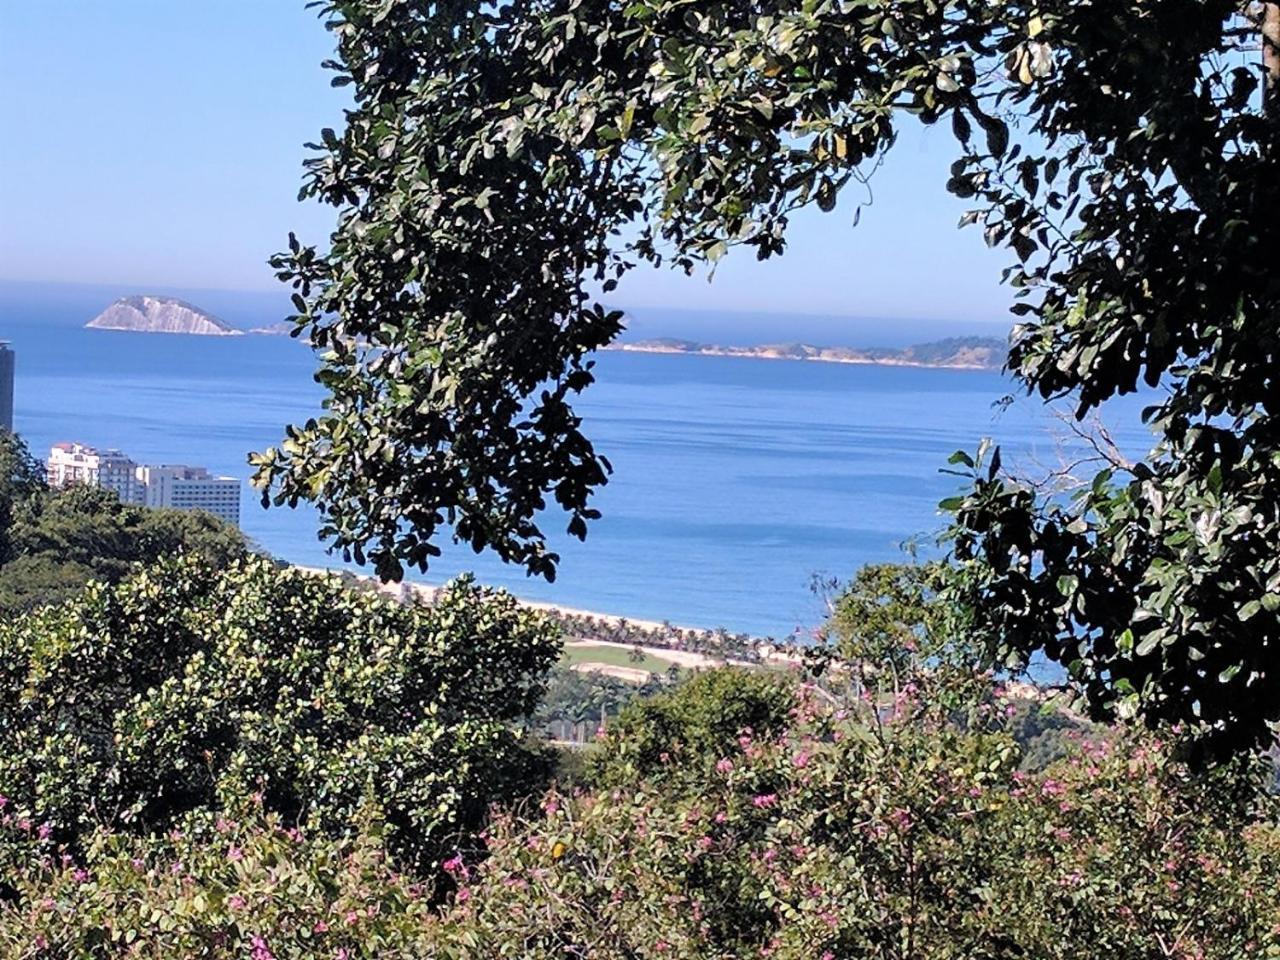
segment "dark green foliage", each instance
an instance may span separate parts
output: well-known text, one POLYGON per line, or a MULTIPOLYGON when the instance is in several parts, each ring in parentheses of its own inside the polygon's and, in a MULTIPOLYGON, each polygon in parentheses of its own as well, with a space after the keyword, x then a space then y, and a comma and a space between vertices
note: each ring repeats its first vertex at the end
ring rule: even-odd
POLYGON ((600 787, 621 786, 641 778, 675 782, 701 777, 721 758, 735 749, 742 733, 767 739, 786 726, 797 703, 795 683, 782 676, 740 668, 724 668, 696 674, 670 691, 639 699, 625 708, 610 729, 610 740, 589 758, 592 781, 600 787))
POLYGON ((1186 723, 1217 754, 1269 740, 1268 722, 1280 719, 1280 394, 1280 297, 1274 253, 1280 241, 1280 112, 1263 101, 1259 63, 1240 44, 1256 30, 1249 5, 1225 2, 1040 4, 1036 54, 1050 55, 1048 74, 1023 76, 1007 100, 1038 136, 1000 157, 970 157, 956 166, 952 189, 973 199, 989 240, 1011 244, 1022 262, 1009 273, 1025 322, 1016 332, 1009 366, 1027 389, 1045 398, 1071 396, 1079 415, 1142 384, 1160 388, 1144 416, 1156 433, 1156 449, 1136 464, 1104 448, 1093 462, 1094 474, 1070 501, 1004 475, 997 460, 973 463, 971 493, 950 504, 958 519, 952 538, 959 576, 952 599, 975 609, 975 628, 998 657, 1018 665, 1038 651, 1065 665, 1100 716, 1140 714, 1151 723, 1186 723))
POLYGON ((1055 762, 1068 756, 1078 749, 1080 742, 1087 737, 1096 742, 1106 742, 1111 732, 1106 728, 1089 724, 1053 705, 1040 703, 1032 700, 1021 700, 1013 703, 1008 715, 1008 731, 1022 749, 1021 768, 1028 771, 1040 772, 1055 762))
POLYGON ((504 594, 491 594, 462 579, 446 589, 432 607, 409 607, 345 589, 335 580, 277 568, 263 559, 248 560, 220 572, 189 558, 166 562, 113 587, 93 584, 82 599, 33 613, 0 628, 0 788, 13 815, 51 824, 57 838, 78 844, 99 823, 136 833, 155 833, 195 810, 229 810, 255 792, 269 809, 315 828, 342 829, 364 801, 375 801, 384 812, 392 845, 409 863, 428 866, 447 842, 461 842, 484 818, 490 804, 542 782, 544 758, 527 747, 515 726, 532 712, 560 647, 554 628, 504 594))
POLYGON ((12 533, 15 512, 30 500, 40 495, 45 489, 44 470, 19 436, 0 428, 0 567, 12 559, 14 552, 12 533))
POLYGON ((595 732, 634 700, 654 694, 665 688, 662 680, 652 675, 649 683, 632 684, 604 674, 579 671, 561 664, 550 671, 546 689, 534 716, 534 722, 544 733, 554 739, 584 741, 594 736, 595 732))
POLYGON ((326 413, 254 460, 268 499, 318 504, 326 538, 391 578, 436 554, 441 528, 550 578, 556 566, 536 517, 554 502, 580 537, 594 514, 589 499, 609 470, 582 432, 570 400, 592 382, 589 353, 617 336, 619 317, 599 301, 636 262, 693 269, 743 245, 763 258, 782 252, 790 212, 808 203, 830 211, 842 186, 891 147, 902 114, 952 127, 958 150, 948 189, 975 204, 964 220, 1017 257, 1006 278, 1020 295, 1010 369, 1028 390, 1047 398, 1070 395, 1081 414, 1143 382, 1163 388, 1149 415, 1159 446, 1142 464, 1110 464, 1071 506, 981 468, 970 495, 955 498, 954 555, 962 574, 950 602, 973 607, 996 655, 1019 664, 1037 650, 1066 665, 1100 714, 1140 712, 1153 722, 1187 722, 1226 751, 1259 741, 1280 707, 1280 470, 1277 289, 1280 111, 1267 108, 1256 53, 1240 45, 1259 38, 1254 5, 1238 0, 941 0, 767 3, 585 0, 506 4, 333 0, 320 4, 338 42, 335 83, 351 85, 356 103, 342 132, 324 131, 303 190, 343 211, 327 253, 295 241, 274 263, 296 290, 297 328, 327 352, 318 378, 330 392, 326 413))

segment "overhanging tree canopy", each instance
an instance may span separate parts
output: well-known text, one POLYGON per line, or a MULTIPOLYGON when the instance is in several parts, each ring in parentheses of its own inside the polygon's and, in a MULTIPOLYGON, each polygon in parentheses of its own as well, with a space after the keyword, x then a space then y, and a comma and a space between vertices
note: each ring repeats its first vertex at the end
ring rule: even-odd
POLYGON ((318 379, 331 391, 325 413, 255 459, 265 495, 281 503, 316 502, 327 540, 393 577, 436 556, 442 530, 551 578, 556 562, 537 519, 553 503, 582 537, 609 467, 584 434, 571 401, 593 381, 590 354, 619 334, 620 315, 600 301, 640 261, 689 269, 743 245, 765 258, 783 251, 789 214, 808 203, 830 210, 848 179, 891 147, 901 113, 952 125, 959 148, 949 189, 975 202, 968 219, 1017 257, 1007 276, 1026 321, 1015 333, 1009 367, 1030 392, 1074 398, 1081 414, 1145 381, 1167 391, 1150 414, 1161 444, 1128 478, 1106 473, 1069 509, 984 468, 971 495, 956 501, 957 594, 978 607, 998 650, 1016 660, 1039 648, 1068 665, 1099 706, 1206 724, 1231 744, 1256 739, 1280 708, 1275 645, 1280 638, 1280 386, 1277 379, 1277 111, 1265 109, 1264 75, 1280 73, 1273 48, 1258 56, 1261 33, 1280 34, 1280 7, 1223 0, 789 0, 773 3, 575 0, 487 3, 410 0, 332 0, 319 5, 338 42, 335 83, 352 85, 355 101, 343 131, 323 133, 302 191, 341 210, 329 252, 292 242, 272 263, 296 289, 297 327, 325 352, 318 379))

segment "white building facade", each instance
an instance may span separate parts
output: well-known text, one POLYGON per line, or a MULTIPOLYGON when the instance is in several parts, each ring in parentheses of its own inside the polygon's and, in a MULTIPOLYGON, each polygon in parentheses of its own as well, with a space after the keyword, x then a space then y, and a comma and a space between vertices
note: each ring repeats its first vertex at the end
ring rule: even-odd
POLYGON ((211 476, 206 468, 184 465, 138 466, 136 474, 145 492, 145 504, 150 507, 204 511, 238 526, 240 515, 240 482, 235 478, 211 476))
POLYGON ((100 451, 78 443, 55 443, 46 464, 48 481, 51 487, 59 488, 75 484, 84 484, 114 491, 123 502, 151 507, 204 511, 237 526, 240 516, 240 481, 234 478, 212 476, 206 468, 183 465, 139 465, 118 450, 100 451))
POLYGON ((78 443, 60 443, 54 445, 46 464, 48 482, 52 487, 59 488, 75 484, 83 484, 111 490, 117 494, 122 502, 133 504, 144 504, 145 492, 137 476, 138 465, 118 450, 101 451, 78 443))

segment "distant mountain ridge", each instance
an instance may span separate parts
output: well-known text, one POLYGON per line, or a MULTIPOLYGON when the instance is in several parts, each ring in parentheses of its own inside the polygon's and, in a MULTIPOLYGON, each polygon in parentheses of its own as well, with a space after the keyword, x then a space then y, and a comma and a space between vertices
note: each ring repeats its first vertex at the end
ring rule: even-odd
POLYGON ((185 301, 171 297, 140 295, 120 298, 86 324, 86 328, 103 330, 211 336, 240 336, 245 332, 185 301))
POLYGON ((857 364, 868 364, 965 369, 998 369, 1002 367, 1009 347, 1005 341, 992 337, 966 336, 949 338, 900 348, 859 348, 820 346, 802 343, 767 344, 756 346, 723 346, 673 338, 660 338, 615 344, 607 349, 631 352, 689 354, 694 355, 797 360, 857 364))

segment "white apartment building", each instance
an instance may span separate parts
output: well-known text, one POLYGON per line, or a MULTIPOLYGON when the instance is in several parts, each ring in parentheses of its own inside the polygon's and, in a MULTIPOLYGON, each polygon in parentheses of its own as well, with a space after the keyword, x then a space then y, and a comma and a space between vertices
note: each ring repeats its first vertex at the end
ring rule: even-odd
POLYGON ((137 476, 138 465, 118 450, 101 451, 78 443, 59 443, 54 445, 46 463, 48 484, 56 488, 77 484, 84 484, 114 491, 123 503, 144 504, 145 492, 137 476))
POLYGON ((101 451, 78 443, 54 444, 46 464, 49 485, 58 488, 78 483, 114 490, 123 502, 154 507, 204 511, 238 526, 240 514, 240 483, 236 478, 211 476, 207 468, 184 465, 139 465, 118 450, 101 451))
POLYGON ((240 514, 240 481, 234 478, 211 476, 207 468, 184 465, 151 465, 137 467, 136 475, 145 493, 145 504, 150 507, 161 507, 191 510, 202 510, 238 526, 240 514))

